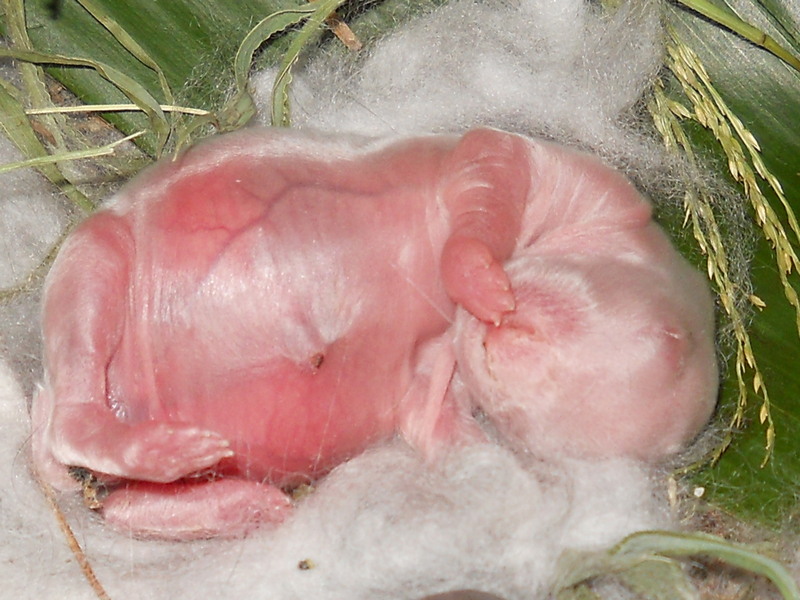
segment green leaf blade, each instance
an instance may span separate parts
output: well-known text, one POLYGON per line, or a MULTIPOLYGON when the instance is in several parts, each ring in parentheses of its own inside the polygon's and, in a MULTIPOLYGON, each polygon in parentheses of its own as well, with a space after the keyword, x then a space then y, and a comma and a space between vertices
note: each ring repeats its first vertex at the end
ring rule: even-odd
MULTIPOLYGON (((750 329, 751 341, 769 392, 776 437, 774 451, 769 462, 762 468, 765 456, 764 429, 759 420, 760 399, 751 393, 744 431, 735 434, 732 445, 714 466, 695 474, 695 482, 706 489, 705 498, 728 511, 749 521, 778 528, 791 524, 800 531, 797 500, 800 482, 800 368, 800 351, 795 312, 787 303, 783 286, 777 273, 773 251, 764 241, 757 246, 752 272, 755 293, 768 304, 764 310, 756 312, 750 329)), ((670 20, 684 41, 698 53, 720 95, 757 138, 766 167, 777 176, 795 213, 800 212, 800 129, 797 118, 800 113, 800 74, 761 49, 746 45, 733 34, 682 11, 670 11, 670 20)), ((730 370, 722 396, 723 410, 732 405, 737 394, 735 379, 730 370)), ((694 139, 706 154, 713 155, 723 164, 717 145, 700 135, 694 139)), ((767 190, 768 201, 779 216, 787 216, 776 196, 767 190)), ((795 290, 800 289, 796 274, 789 279, 795 290)), ((751 10, 763 10, 754 2, 750 2, 751 10)), ((758 25, 770 25, 765 16, 758 25)))

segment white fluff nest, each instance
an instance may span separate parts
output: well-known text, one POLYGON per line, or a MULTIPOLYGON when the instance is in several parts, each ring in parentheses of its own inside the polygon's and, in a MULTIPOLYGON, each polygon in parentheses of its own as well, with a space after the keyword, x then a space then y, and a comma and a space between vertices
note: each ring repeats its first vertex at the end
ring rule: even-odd
MULTIPOLYGON (((114 599, 132 598, 411 599, 450 589, 478 588, 514 599, 545 597, 553 578, 555 562, 565 549, 605 548, 633 531, 670 526, 666 506, 652 473, 642 465, 627 461, 583 462, 552 456, 520 460, 501 447, 487 445, 453 452, 440 465, 426 466, 401 443, 375 449, 341 466, 301 502, 295 515, 278 529, 260 531, 245 540, 180 543, 137 541, 109 530, 74 497, 62 497, 64 509, 101 581, 114 599)), ((343 63, 333 56, 312 62, 299 74, 294 96, 294 122, 300 127, 374 135, 463 130, 473 125, 492 125, 520 133, 545 135, 591 148, 627 164, 653 164, 652 144, 626 124, 631 110, 660 63, 660 34, 657 5, 641 1, 609 18, 601 17, 595 8, 579 0, 525 0, 521 2, 457 2, 405 26, 375 46, 365 58, 343 63)), ((94 598, 29 471, 27 399, 37 372, 38 341, 35 294, 20 302, 3 305, 0 314, 0 449, 5 486, 0 494, 0 586, 5 597, 94 598)), ((19 172, 6 179, 0 205, 0 281, 3 287, 17 284, 54 242, 65 222, 48 190, 19 172)), ((261 90, 271 88, 270 73, 259 76, 261 90)), ((3 161, 13 160, 13 151, 4 150, 3 161)))

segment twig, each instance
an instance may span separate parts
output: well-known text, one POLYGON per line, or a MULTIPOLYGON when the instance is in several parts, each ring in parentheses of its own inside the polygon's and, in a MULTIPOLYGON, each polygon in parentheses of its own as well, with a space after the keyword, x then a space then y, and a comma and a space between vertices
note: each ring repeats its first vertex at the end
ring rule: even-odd
POLYGON ((99 600, 112 600, 106 591, 98 579, 90 563, 88 558, 78 542, 74 533, 61 509, 58 504, 54 493, 52 487, 47 484, 36 475, 36 480, 43 492, 46 499, 52 510, 58 524, 66 539, 68 546, 72 552, 85 578, 99 600))
POLYGON ((334 34, 349 50, 354 51, 361 50, 362 44, 350 27, 334 12, 326 20, 326 22, 334 34))
MULTIPOLYGON (((343 44, 347 48, 352 51, 357 51, 362 48, 362 44, 351 29, 341 18, 335 10, 325 20, 328 26, 334 34, 343 44)), ((309 0, 310 3, 315 0, 309 0)))

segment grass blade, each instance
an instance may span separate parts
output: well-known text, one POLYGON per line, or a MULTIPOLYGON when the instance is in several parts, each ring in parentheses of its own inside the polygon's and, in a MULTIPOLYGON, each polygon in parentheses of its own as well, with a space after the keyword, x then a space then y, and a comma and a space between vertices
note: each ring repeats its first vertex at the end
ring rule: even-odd
POLYGON ((251 29, 240 44, 234 60, 234 73, 237 92, 231 102, 225 107, 220 116, 221 125, 223 129, 234 129, 243 124, 256 113, 256 108, 252 98, 248 91, 248 85, 249 75, 255 51, 274 35, 303 21, 315 12, 316 7, 311 5, 279 11, 268 16, 251 29))
POLYGON ((110 155, 115 152, 116 147, 141 135, 144 132, 138 132, 120 139, 100 147, 62 153, 50 155, 46 155, 15 162, 7 163, 0 165, 0 174, 20 168, 38 167, 63 161, 84 159, 110 155))
POLYGON ((167 104, 174 104, 174 98, 165 74, 161 68, 132 36, 123 28, 94 0, 78 0, 81 6, 109 31, 120 44, 138 60, 156 73, 167 104))
POLYGON ((290 126, 290 114, 288 92, 288 88, 291 82, 291 70, 303 49, 312 38, 320 33, 325 19, 342 4, 345 0, 320 0, 312 4, 317 8, 308 18, 296 37, 292 41, 282 61, 273 87, 272 102, 272 126, 290 126))
POLYGON ((170 126, 159 104, 144 87, 127 75, 114 68, 99 62, 88 59, 84 59, 48 54, 30 50, 0 48, 0 56, 12 58, 30 63, 41 65, 53 65, 71 67, 91 68, 108 81, 114 85, 144 112, 148 116, 153 133, 157 136, 158 141, 157 148, 162 149, 170 133, 170 126))
POLYGON ((734 543, 711 535, 700 533, 678 533, 666 531, 644 531, 632 535, 624 539, 612 552, 616 556, 637 555, 656 555, 671 558, 683 558, 700 555, 716 558, 732 566, 743 569, 767 578, 775 585, 785 600, 800 600, 800 591, 788 571, 777 561, 758 553, 743 545, 734 543))
MULTIPOLYGON (((22 105, 16 97, 14 88, 0 78, 0 127, 6 135, 26 157, 31 158, 44 157, 48 156, 48 152, 35 133, 22 105)), ((54 164, 47 163, 37 165, 38 170, 52 183, 61 189, 70 200, 85 211, 90 211, 93 207, 90 201, 74 186, 66 180, 61 172, 54 164)))
POLYGON ((782 60, 800 72, 800 59, 781 46, 776 40, 759 29, 744 21, 731 12, 715 5, 707 0, 678 0, 679 3, 740 35, 758 46, 763 48, 782 60))

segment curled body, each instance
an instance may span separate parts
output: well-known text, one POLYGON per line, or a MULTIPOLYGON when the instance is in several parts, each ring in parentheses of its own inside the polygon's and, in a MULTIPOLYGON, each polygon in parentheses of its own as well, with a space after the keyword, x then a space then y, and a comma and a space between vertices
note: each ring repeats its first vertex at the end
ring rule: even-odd
POLYGON ((109 522, 140 535, 179 538, 241 533, 259 522, 278 522, 292 509, 287 490, 317 478, 369 447, 399 434, 429 459, 452 446, 486 439, 474 413, 483 412, 503 439, 522 450, 566 452, 583 456, 631 455, 652 461, 677 450, 696 435, 714 408, 717 383, 713 338, 713 304, 704 279, 681 258, 651 218, 651 208, 624 177, 592 157, 554 144, 484 128, 459 136, 423 136, 394 141, 333 137, 263 128, 219 136, 145 172, 73 232, 60 251, 46 282, 43 315, 46 375, 33 404, 34 462, 42 477, 60 489, 73 487, 66 466, 86 467, 113 489, 102 509, 109 522))

